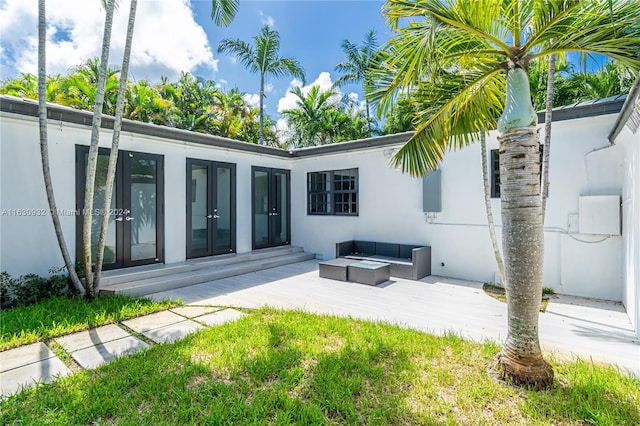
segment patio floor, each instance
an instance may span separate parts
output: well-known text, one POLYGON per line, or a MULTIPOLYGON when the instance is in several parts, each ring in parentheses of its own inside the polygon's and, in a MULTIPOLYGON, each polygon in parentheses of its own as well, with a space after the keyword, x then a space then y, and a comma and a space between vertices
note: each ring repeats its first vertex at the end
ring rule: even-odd
MULTIPOLYGON (((267 306, 387 322, 410 328, 441 334, 450 331, 473 340, 481 341, 487 339, 501 342, 506 336, 506 305, 486 295, 481 288, 483 283, 432 276, 417 282, 394 278, 375 287, 320 278, 318 274, 318 260, 312 260, 154 294, 155 299, 168 298, 181 299, 187 304, 255 308, 267 306)), ((623 306, 619 303, 559 295, 552 298, 545 313, 540 314, 540 336, 543 349, 559 358, 577 356, 595 361, 616 364, 640 377, 640 344, 623 306)))

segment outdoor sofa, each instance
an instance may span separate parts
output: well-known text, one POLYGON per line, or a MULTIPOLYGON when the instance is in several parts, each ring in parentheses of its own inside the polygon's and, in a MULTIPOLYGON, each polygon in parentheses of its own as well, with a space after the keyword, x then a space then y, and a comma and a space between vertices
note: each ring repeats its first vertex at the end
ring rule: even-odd
POLYGON ((390 275, 395 277, 413 280, 418 280, 431 274, 431 247, 406 244, 354 240, 336 243, 336 258, 342 258, 376 261, 390 264, 390 275))

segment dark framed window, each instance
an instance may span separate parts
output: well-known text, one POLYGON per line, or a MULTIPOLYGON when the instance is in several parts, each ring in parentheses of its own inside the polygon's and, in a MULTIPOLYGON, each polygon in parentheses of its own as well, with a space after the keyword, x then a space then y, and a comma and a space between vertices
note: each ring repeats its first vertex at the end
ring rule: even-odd
MULTIPOLYGON (((490 178, 491 198, 500 198, 500 176, 499 153, 499 149, 495 149, 490 151, 490 178)), ((542 176, 543 150, 543 145, 540 145, 539 149, 540 157, 540 179, 542 176)), ((548 192, 546 195, 548 196, 548 192)))
POLYGON ((316 172, 309 172, 307 175, 307 187, 308 191, 307 204, 307 211, 309 215, 358 215, 358 169, 341 170, 316 172))

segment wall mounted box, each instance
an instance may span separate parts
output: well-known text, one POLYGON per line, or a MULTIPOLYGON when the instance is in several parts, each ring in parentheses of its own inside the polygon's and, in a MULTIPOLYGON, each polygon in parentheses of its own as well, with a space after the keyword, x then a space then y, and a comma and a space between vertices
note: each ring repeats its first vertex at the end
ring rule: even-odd
POLYGON ((428 213, 437 212, 441 212, 441 170, 430 171, 428 175, 423 178, 423 212, 428 213))
POLYGON ((620 196, 583 196, 579 197, 579 229, 581 234, 614 235, 621 235, 621 207, 620 196))

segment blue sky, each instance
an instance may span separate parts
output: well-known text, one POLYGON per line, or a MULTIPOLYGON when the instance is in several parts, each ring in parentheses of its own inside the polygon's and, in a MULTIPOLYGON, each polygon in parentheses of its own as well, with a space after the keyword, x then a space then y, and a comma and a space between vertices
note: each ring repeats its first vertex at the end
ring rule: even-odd
MULTIPOLYGON (((383 0, 350 0, 344 1, 306 0, 273 1, 269 0, 241 0, 239 13, 229 27, 216 27, 211 20, 211 0, 139 0, 134 38, 130 79, 135 80, 146 79, 156 83, 163 74, 175 81, 182 70, 212 80, 227 90, 237 86, 251 100, 256 101, 259 88, 259 76, 250 74, 229 55, 216 53, 218 44, 224 38, 239 38, 249 42, 267 23, 281 35, 281 56, 295 57, 305 69, 308 84, 318 81, 324 88, 339 76, 333 70, 335 65, 345 59, 340 44, 344 38, 359 44, 370 29, 376 29, 381 43, 390 38, 381 11, 383 0)), ((98 0, 47 0, 48 43, 47 48, 47 70, 49 74, 68 73, 71 67, 100 54, 104 13, 98 0)), ((0 0, 0 26, 2 30, 0 41, 0 78, 12 77, 21 72, 37 73, 37 1, 0 0)), ((283 108, 291 103, 291 98, 285 99, 293 79, 287 77, 280 79, 268 78, 266 110, 274 119, 278 118, 278 103, 283 108)), ((126 30, 128 2, 123 0, 114 20, 110 64, 120 64, 126 30)), ((357 93, 362 101, 360 85, 350 85, 341 89, 344 94, 357 93)))
MULTIPOLYGON (((381 45, 391 36, 381 12, 384 2, 380 0, 241 0, 239 14, 229 27, 215 27, 210 18, 211 0, 139 0, 132 55, 130 78, 135 81, 144 79, 157 83, 163 75, 174 81, 184 71, 213 80, 225 89, 239 88, 251 102, 258 103, 259 76, 250 74, 229 55, 216 53, 218 44, 223 38, 238 38, 249 43, 266 23, 281 34, 281 55, 298 59, 306 71, 307 85, 318 83, 324 89, 329 88, 339 75, 334 70, 335 65, 346 58, 340 46, 343 39, 360 44, 370 29, 376 30, 381 45)), ((47 72, 66 74, 73 67, 88 59, 99 56, 104 22, 104 13, 99 0, 47 0, 48 41, 47 46, 47 72)), ((33 0, 0 0, 0 78, 13 77, 22 72, 37 73, 37 2, 33 0)), ((291 78, 267 78, 266 112, 274 119, 280 118, 278 111, 295 106, 295 98, 288 92, 294 83, 291 78)), ((110 64, 120 64, 123 50, 128 8, 128 0, 121 0, 121 5, 114 19, 110 64)), ((360 85, 349 85, 342 88, 342 94, 355 93, 362 102, 362 91, 360 85)))
MULTIPOLYGON (((380 43, 387 40, 390 34, 381 12, 383 1, 372 0, 328 1, 319 0, 241 1, 239 13, 233 23, 229 27, 221 28, 212 24, 210 17, 211 6, 209 1, 192 1, 195 19, 205 30, 212 47, 216 49, 219 42, 225 38, 239 39, 249 42, 259 32, 263 25, 268 24, 280 34, 281 40, 280 55, 288 57, 295 57, 305 69, 307 84, 313 83, 323 72, 329 72, 332 83, 341 74, 334 72, 335 64, 347 59, 341 49, 342 40, 346 39, 359 44, 370 29, 376 29, 380 43)), ((259 76, 247 72, 241 64, 234 61, 231 55, 222 54, 218 58, 218 71, 212 74, 213 79, 227 89, 238 87, 241 91, 254 94, 259 92, 259 76)), ((291 78, 267 78, 267 82, 272 88, 266 99, 267 112, 276 119, 278 100, 287 94, 291 78)), ((363 99, 360 85, 355 84, 342 87, 344 93, 355 92, 363 99)), ((206 70, 201 67, 194 72, 205 77, 209 77, 206 70)))

